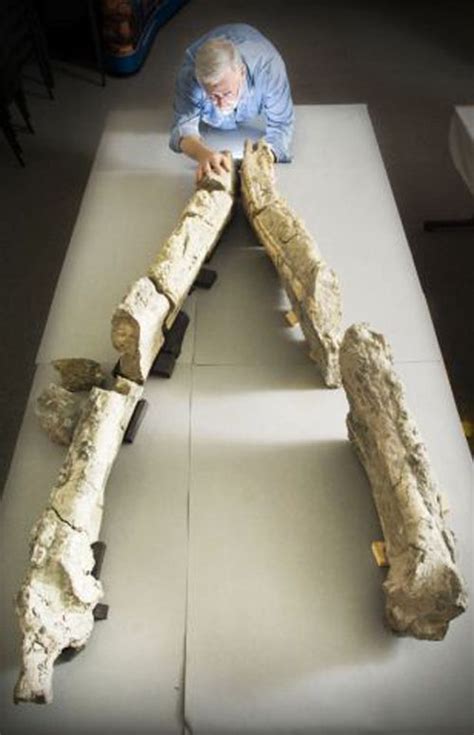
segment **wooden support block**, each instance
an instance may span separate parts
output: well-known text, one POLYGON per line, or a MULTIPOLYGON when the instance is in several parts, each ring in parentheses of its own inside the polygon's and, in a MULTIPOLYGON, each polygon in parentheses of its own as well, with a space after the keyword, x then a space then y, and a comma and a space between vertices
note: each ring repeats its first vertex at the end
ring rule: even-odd
POLYGON ((292 310, 285 312, 285 318, 289 326, 292 327, 296 326, 299 322, 299 320, 296 314, 293 310, 292 310))
POLYGON ((468 419, 465 419, 461 421, 464 434, 467 439, 472 438, 474 435, 474 422, 468 419))
POLYGON ((377 566, 382 567, 388 567, 390 566, 386 552, 386 546, 384 541, 374 541, 371 545, 371 549, 376 562, 377 566))

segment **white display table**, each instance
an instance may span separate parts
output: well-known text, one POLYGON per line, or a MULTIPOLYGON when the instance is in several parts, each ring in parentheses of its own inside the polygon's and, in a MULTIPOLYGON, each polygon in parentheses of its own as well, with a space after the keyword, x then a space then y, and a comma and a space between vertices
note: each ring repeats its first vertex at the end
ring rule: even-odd
MULTIPOLYGON (((44 505, 65 450, 50 444, 32 417, 32 401, 52 374, 46 363, 59 356, 86 356, 113 364, 108 327, 112 310, 131 282, 145 271, 160 242, 168 235, 193 187, 193 164, 167 149, 167 132, 158 129, 151 110, 110 115, 65 262, 38 357, 38 368, 1 508, 3 576, 2 621, 1 734, 183 733, 185 720, 194 735, 256 733, 459 733, 472 733, 472 612, 454 621, 443 643, 397 639, 383 626, 383 576, 372 559, 369 543, 382 536, 367 480, 348 441, 345 428, 346 400, 342 390, 326 390, 308 358, 300 330, 287 328, 282 313, 288 305, 269 259, 257 244, 239 207, 211 263, 219 278, 211 292, 194 292, 185 307, 192 321, 177 369, 171 380, 148 379, 145 394, 151 406, 134 445, 122 448, 108 484, 102 537, 108 544, 102 575, 111 617, 97 625, 88 646, 74 661, 55 668, 55 701, 48 707, 9 704, 17 669, 18 633, 11 602, 25 572, 28 531, 44 505)), ((450 524, 457 535, 462 568, 470 583, 472 516, 471 463, 428 312, 365 106, 298 106, 293 164, 277 166, 278 186, 314 234, 324 256, 341 278, 345 326, 364 319, 390 339, 397 367, 451 509, 450 524)), ((241 147, 236 135, 222 138, 222 147, 241 147)))

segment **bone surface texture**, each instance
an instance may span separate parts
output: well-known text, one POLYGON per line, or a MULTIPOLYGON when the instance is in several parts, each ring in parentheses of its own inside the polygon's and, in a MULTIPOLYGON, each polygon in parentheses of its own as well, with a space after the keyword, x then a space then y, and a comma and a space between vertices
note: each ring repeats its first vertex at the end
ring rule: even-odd
POLYGON ((106 376, 100 364, 93 360, 85 358, 69 358, 53 360, 53 366, 60 373, 62 387, 72 392, 81 391, 88 391, 93 387, 103 387, 106 382, 106 376))
POLYGON ((68 446, 71 442, 75 429, 80 417, 82 408, 87 397, 83 394, 73 393, 53 383, 42 391, 36 402, 35 411, 40 424, 52 441, 68 446))
POLYGON ((52 700, 52 679, 54 662, 64 648, 82 648, 91 634, 93 623, 93 609, 103 593, 101 585, 91 574, 94 564, 91 544, 98 539, 102 516, 105 486, 114 460, 134 408, 142 392, 141 387, 124 379, 118 379, 114 391, 93 388, 75 431, 72 442, 56 483, 52 490, 47 507, 32 530, 30 549, 30 562, 26 577, 17 598, 17 610, 22 636, 22 666, 14 694, 14 700, 47 703, 52 700))
POLYGON ((159 292, 167 297, 174 307, 168 321, 172 322, 185 299, 206 257, 211 253, 231 215, 233 197, 225 191, 198 189, 193 195, 185 207, 180 220, 170 237, 164 242, 155 260, 152 264, 148 274, 159 292))
POLYGON ((241 172, 241 189, 244 206, 252 226, 275 266, 310 349, 310 357, 317 363, 327 387, 337 387, 340 383, 340 377, 338 353, 340 344, 341 298, 339 283, 336 275, 323 260, 313 240, 300 219, 293 213, 288 204, 278 193, 275 187, 273 156, 267 144, 262 140, 256 144, 246 143, 241 172))
POLYGON ((393 368, 390 350, 383 336, 372 331, 363 323, 348 328, 342 343, 340 355, 342 378, 350 408, 347 420, 349 435, 369 479, 384 535, 386 552, 390 567, 384 584, 387 622, 396 633, 422 639, 440 640, 445 636, 450 621, 466 609, 467 601, 466 589, 455 559, 454 536, 447 526, 443 514, 443 504, 433 474, 427 452, 406 402, 403 387, 393 368))
POLYGON ((144 383, 158 352, 164 341, 164 325, 170 309, 170 303, 168 299, 157 291, 150 278, 143 277, 133 284, 113 315, 112 324, 112 341, 115 348, 121 353, 120 366, 120 374, 138 383, 144 383))

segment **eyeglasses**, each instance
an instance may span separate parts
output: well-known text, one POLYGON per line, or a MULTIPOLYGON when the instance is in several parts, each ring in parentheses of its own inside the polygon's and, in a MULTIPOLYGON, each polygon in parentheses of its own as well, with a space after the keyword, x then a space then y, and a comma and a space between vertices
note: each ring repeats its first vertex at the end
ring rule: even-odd
POLYGON ((213 103, 231 102, 239 97, 240 93, 242 89, 243 79, 243 73, 241 73, 237 79, 237 83, 233 82, 229 82, 230 85, 235 86, 235 89, 228 89, 222 92, 213 92, 206 90, 206 95, 213 103))
POLYGON ((227 91, 226 92, 220 93, 207 93, 207 96, 213 101, 217 102, 232 99, 232 97, 236 96, 237 92, 227 91))

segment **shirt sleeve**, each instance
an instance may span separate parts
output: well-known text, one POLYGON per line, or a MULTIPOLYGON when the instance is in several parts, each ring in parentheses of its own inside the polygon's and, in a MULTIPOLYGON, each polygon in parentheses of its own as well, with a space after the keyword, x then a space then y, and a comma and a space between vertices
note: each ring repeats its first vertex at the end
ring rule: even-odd
POLYGON ((169 143, 170 148, 176 152, 181 152, 179 144, 182 137, 190 135, 199 136, 199 124, 201 116, 202 98, 200 87, 194 76, 194 67, 191 62, 185 61, 178 73, 176 81, 175 95, 173 108, 174 110, 174 119, 171 131, 169 143))
POLYGON ((292 158, 290 149, 294 125, 294 112, 289 83, 284 63, 280 56, 275 55, 264 70, 266 76, 264 93, 263 106, 266 122, 266 128, 265 139, 273 150, 277 161, 282 162, 290 162, 292 158))

